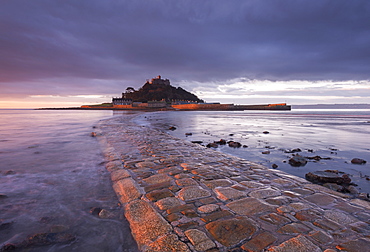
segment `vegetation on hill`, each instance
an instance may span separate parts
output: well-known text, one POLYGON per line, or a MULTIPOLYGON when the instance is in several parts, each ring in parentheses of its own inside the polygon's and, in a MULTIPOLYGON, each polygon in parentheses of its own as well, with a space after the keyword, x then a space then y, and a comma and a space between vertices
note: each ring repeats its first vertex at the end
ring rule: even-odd
POLYGON ((205 102, 201 100, 195 95, 185 90, 180 87, 174 87, 170 85, 157 84, 153 84, 145 83, 139 90, 135 90, 131 87, 127 87, 125 94, 125 98, 130 99, 136 102, 160 101, 163 100, 169 102, 173 100, 184 100, 198 102, 205 102))

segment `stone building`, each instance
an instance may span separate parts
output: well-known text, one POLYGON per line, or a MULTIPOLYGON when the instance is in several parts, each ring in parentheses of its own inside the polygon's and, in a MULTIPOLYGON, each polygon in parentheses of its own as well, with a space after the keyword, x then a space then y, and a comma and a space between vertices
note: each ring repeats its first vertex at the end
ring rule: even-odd
POLYGON ((153 78, 149 81, 147 82, 150 84, 155 84, 170 85, 170 80, 168 79, 161 79, 161 75, 156 76, 158 77, 153 78))
POLYGON ((131 99, 121 98, 112 98, 112 104, 115 105, 132 105, 133 101, 131 99))

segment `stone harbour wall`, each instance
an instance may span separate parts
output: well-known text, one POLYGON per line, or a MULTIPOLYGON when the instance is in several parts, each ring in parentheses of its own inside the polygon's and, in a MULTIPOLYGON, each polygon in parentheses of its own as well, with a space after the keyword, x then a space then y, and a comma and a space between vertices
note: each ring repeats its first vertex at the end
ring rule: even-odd
POLYGON ((318 251, 370 251, 370 202, 352 198, 348 196, 311 183, 301 178, 277 170, 273 170, 246 160, 225 154, 175 138, 167 134, 147 127, 137 125, 130 121, 135 115, 122 116, 100 121, 95 133, 102 147, 106 160, 106 169, 110 171, 113 187, 123 207, 125 216, 130 224, 132 233, 141 251, 234 251, 305 251, 309 252, 318 251))

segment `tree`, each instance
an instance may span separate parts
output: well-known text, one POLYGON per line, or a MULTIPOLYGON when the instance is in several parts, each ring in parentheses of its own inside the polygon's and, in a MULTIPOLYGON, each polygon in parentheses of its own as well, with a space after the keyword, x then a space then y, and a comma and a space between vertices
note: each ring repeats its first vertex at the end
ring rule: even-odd
POLYGON ((135 89, 132 87, 127 87, 126 89, 126 93, 131 93, 135 92, 135 89))

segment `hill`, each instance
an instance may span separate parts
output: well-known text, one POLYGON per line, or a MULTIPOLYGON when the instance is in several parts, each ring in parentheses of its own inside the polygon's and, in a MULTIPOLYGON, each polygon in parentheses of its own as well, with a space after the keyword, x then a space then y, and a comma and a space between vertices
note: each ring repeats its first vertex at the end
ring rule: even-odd
POLYGON ((187 91, 180 87, 174 87, 170 85, 158 84, 152 83, 152 85, 148 82, 142 86, 139 90, 135 90, 132 88, 127 88, 124 95, 126 99, 131 99, 136 102, 160 101, 164 100, 168 102, 175 100, 183 100, 197 102, 201 103, 205 101, 200 99, 195 95, 187 91))

